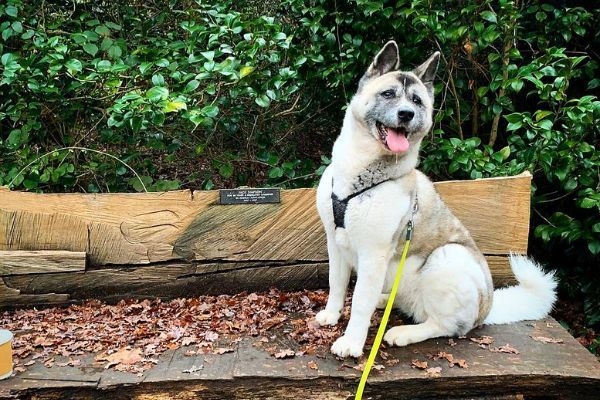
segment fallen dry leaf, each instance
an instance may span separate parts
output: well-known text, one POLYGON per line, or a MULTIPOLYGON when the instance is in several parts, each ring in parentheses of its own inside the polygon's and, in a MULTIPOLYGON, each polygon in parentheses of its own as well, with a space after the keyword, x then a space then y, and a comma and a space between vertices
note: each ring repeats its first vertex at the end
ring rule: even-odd
POLYGON ((445 352, 440 352, 432 358, 435 360, 441 359, 445 359, 448 363, 451 368, 455 365, 457 365, 462 368, 468 368, 468 365, 465 359, 455 359, 453 355, 449 353, 445 352))
POLYGON ((441 373, 442 369, 441 367, 433 367, 426 369, 425 372, 428 377, 441 377, 441 373))
POLYGON ((506 353, 513 354, 517 354, 521 353, 519 351, 508 344, 506 344, 506 345, 498 347, 491 347, 488 349, 492 352, 506 353))
POLYGON ((309 361, 307 364, 308 368, 315 370, 319 369, 318 368, 318 364, 314 361, 309 361))
POLYGON ((70 358, 67 362, 59 362, 55 363, 56 366, 63 367, 69 366, 73 367, 77 367, 81 365, 81 360, 79 359, 74 359, 70 358))
POLYGON ((293 350, 289 349, 284 349, 274 354, 274 357, 278 359, 291 358, 295 356, 296 354, 297 353, 293 350))
POLYGON ((564 343, 564 340, 562 339, 558 339, 540 336, 529 336, 534 340, 539 342, 546 343, 560 344, 564 343))
POLYGON ((478 338, 470 338, 471 341, 476 343, 480 345, 487 346, 491 344, 494 340, 492 337, 488 336, 482 336, 478 338))
POLYGON ((428 368, 428 362, 426 361, 421 361, 417 359, 413 359, 415 360, 412 360, 411 365, 413 368, 420 369, 424 370, 428 368))
POLYGON ((116 352, 106 356, 104 360, 111 364, 113 363, 117 364, 132 365, 141 361, 142 359, 142 351, 138 348, 131 349, 123 348, 116 352))

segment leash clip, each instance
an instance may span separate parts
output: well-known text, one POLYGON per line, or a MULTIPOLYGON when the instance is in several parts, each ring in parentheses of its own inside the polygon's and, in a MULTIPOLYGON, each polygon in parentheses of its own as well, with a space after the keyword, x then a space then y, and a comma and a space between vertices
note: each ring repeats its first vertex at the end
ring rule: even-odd
POLYGON ((407 240, 407 241, 412 239, 413 229, 413 223, 412 219, 408 221, 407 226, 406 236, 405 240, 407 240))

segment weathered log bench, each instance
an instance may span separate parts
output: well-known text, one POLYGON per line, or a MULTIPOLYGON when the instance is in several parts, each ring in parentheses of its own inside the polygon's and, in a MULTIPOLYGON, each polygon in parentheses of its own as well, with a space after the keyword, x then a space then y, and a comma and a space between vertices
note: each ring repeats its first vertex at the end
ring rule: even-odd
MULTIPOLYGON (((171 298, 196 295, 260 291, 275 287, 292 290, 327 287, 327 256, 324 234, 314 206, 314 189, 283 190, 279 203, 221 205, 218 191, 123 194, 40 194, 13 192, 0 187, 0 309, 74 303, 91 297, 113 302, 125 298, 171 298)), ((473 337, 491 336, 499 347, 506 344, 519 352, 496 351, 468 339, 438 339, 402 348, 385 349, 398 362, 372 374, 364 398, 598 398, 600 391, 600 363, 551 317, 544 320, 500 326, 486 326, 471 332, 473 337), (430 360, 430 366, 442 368, 438 377, 414 367, 413 359, 449 352, 468 362, 468 368, 450 367, 446 359, 430 360), (538 338, 552 338, 550 343, 538 338)), ((233 353, 185 357, 183 348, 162 354, 155 367, 142 376, 83 365, 47 368, 40 364, 0 383, 0 398, 187 399, 346 399, 353 394, 361 372, 346 366, 354 361, 303 355, 288 359, 277 359, 243 339, 233 353)), ((496 287, 514 283, 507 260, 509 252, 526 253, 529 228, 530 175, 526 173, 515 177, 436 183, 436 187, 455 214, 465 223, 489 261, 496 287)))

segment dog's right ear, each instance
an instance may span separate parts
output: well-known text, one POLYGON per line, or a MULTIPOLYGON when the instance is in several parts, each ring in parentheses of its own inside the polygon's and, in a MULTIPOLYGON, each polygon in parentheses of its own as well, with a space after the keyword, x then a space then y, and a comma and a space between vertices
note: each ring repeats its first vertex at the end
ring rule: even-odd
POLYGON ((398 70, 400 62, 399 57, 399 50, 396 42, 392 40, 386 43, 384 46, 374 58, 371 64, 359 82, 359 91, 367 81, 391 71, 398 70))

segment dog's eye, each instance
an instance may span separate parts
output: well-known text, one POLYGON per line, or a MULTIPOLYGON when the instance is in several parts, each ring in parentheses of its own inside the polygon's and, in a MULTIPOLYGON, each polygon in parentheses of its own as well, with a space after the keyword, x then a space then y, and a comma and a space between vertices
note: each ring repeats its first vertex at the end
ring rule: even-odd
POLYGON ((384 91, 380 95, 386 99, 391 99, 395 97, 395 91, 391 89, 384 91))
POLYGON ((417 105, 421 105, 422 103, 422 101, 420 97, 416 95, 413 95, 412 99, 413 103, 415 103, 417 105))

